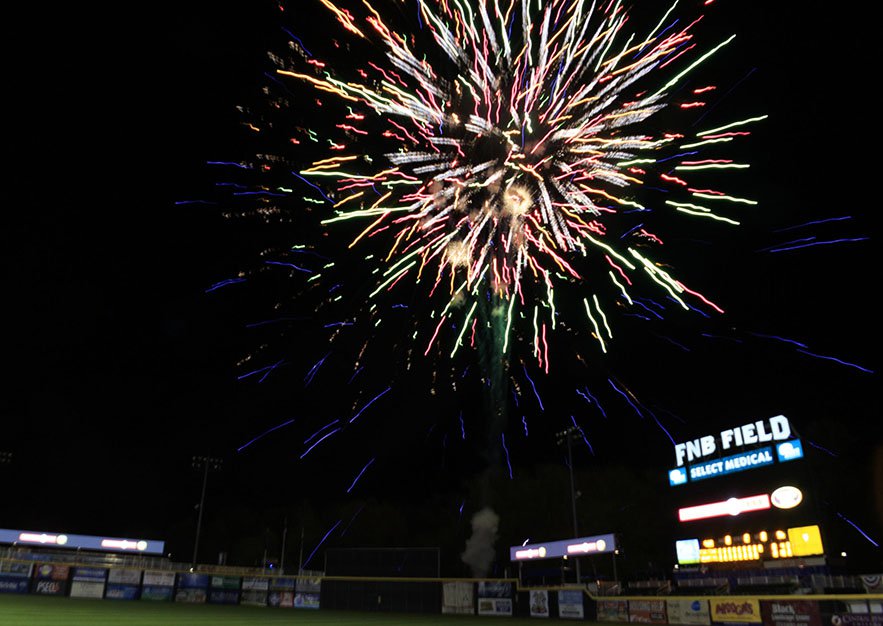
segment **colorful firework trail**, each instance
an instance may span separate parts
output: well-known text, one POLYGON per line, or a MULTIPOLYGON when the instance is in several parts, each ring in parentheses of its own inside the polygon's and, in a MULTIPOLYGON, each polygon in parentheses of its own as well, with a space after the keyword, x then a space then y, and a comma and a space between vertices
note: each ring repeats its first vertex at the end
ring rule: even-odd
MULTIPOLYGON (((705 318, 724 312, 721 306, 674 274, 664 241, 685 224, 716 230, 738 226, 742 210, 757 203, 734 190, 738 182, 721 182, 750 165, 727 156, 765 116, 757 113, 700 127, 695 126, 707 99, 722 99, 715 86, 701 81, 702 64, 733 41, 732 35, 702 44, 694 33, 703 17, 677 18, 678 1, 636 32, 630 12, 621 2, 590 3, 583 0, 441 0, 337 2, 317 0, 346 43, 333 42, 332 61, 316 57, 310 24, 300 20, 298 33, 285 30, 287 55, 271 54, 270 113, 248 122, 253 132, 285 134, 285 156, 261 154, 254 169, 265 179, 248 196, 262 204, 259 213, 277 218, 288 199, 319 221, 323 236, 289 248, 285 256, 265 262, 305 278, 307 288, 322 292, 326 306, 342 302, 349 311, 324 324, 332 345, 355 327, 380 337, 380 327, 390 327, 407 346, 407 370, 416 356, 448 368, 454 389, 473 366, 497 411, 503 411, 510 390, 517 406, 523 390, 545 412, 531 369, 554 376, 555 335, 579 336, 579 341, 557 342, 584 364, 605 359, 618 335, 617 318, 659 319, 681 313, 705 318), (354 264, 370 281, 343 295, 354 264), (315 242, 338 241, 338 250, 320 256, 315 242), (405 331, 398 308, 406 308, 412 327, 405 331), (477 351, 477 363, 461 357, 467 346, 477 351)), ((392 389, 386 381, 365 391, 352 405, 352 416, 321 432, 320 442, 338 433, 392 389)), ((368 338, 350 361, 349 383, 364 374, 368 338)), ((641 415, 640 403, 624 384, 606 380, 641 415)), ((331 357, 326 347, 304 379, 308 386, 331 357)), ((258 367, 245 376, 265 377, 282 365, 276 357, 272 366, 258 367)), ((502 426, 496 425, 491 436, 502 445, 502 426)))
POLYGON ((621 303, 633 304, 632 293, 648 280, 685 310, 695 306, 722 313, 720 307, 666 270, 654 254, 665 236, 642 227, 641 213, 653 211, 676 213, 737 225, 740 206, 756 204, 727 190, 706 188, 705 172, 748 168, 722 155, 727 144, 742 139, 758 116, 694 132, 655 132, 651 119, 667 107, 699 108, 714 86, 680 90, 692 70, 734 39, 730 36, 703 51, 690 33, 700 19, 682 26, 666 12, 649 34, 628 33, 629 16, 622 4, 562 0, 470 2, 441 0, 417 2, 422 39, 397 33, 371 2, 350 10, 328 0, 320 0, 352 37, 376 41, 386 50, 386 67, 370 62, 357 70, 358 81, 339 78, 297 43, 307 60, 304 68, 279 67, 278 76, 348 103, 347 114, 335 124, 341 139, 331 140, 329 154, 296 173, 303 182, 329 191, 321 193, 331 206, 323 225, 358 219, 364 224, 348 247, 381 234, 388 245, 378 262, 377 280, 368 300, 406 285, 422 284, 429 299, 438 303, 429 326, 414 339, 426 355, 439 342, 452 357, 467 340, 474 345, 476 324, 493 325, 492 318, 481 320, 476 308, 490 297, 503 312, 500 351, 507 352, 516 318, 529 320, 532 357, 547 374, 550 367, 549 335, 559 326, 556 288, 565 283, 580 285, 582 317, 603 353, 615 334, 607 311, 621 303), (663 187, 671 193, 653 206, 641 200, 643 187, 663 187), (617 304, 600 299, 604 285, 618 293, 617 304), (442 57, 449 67, 427 60, 442 57))

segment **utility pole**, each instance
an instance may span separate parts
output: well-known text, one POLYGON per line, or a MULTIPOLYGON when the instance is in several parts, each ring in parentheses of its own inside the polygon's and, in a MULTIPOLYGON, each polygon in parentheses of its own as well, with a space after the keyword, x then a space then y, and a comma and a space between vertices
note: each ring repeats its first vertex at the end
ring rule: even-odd
POLYGON ((304 532, 304 524, 302 518, 301 523, 300 542, 299 551, 298 574, 302 574, 303 568, 303 554, 304 532))
POLYGON ((285 517, 283 521, 282 543, 281 547, 280 566, 280 574, 284 575, 285 559, 285 554, 287 534, 288 529, 287 526, 287 517, 285 517))
MULTIPOLYGON (((566 443, 567 454, 570 484, 570 493, 573 533, 574 540, 579 537, 576 507, 576 494, 574 482, 572 452, 572 438, 577 434, 581 433, 581 429, 575 426, 572 426, 565 430, 557 433, 558 444, 566 443)), ((580 561, 579 556, 574 556, 577 583, 581 585, 581 580, 580 561)))
POLYGON ((199 505, 196 531, 191 568, 193 572, 196 567, 201 530, 207 482, 209 471, 216 471, 221 469, 223 459, 204 456, 192 456, 192 465, 194 470, 203 470, 203 478, 200 501, 199 505))

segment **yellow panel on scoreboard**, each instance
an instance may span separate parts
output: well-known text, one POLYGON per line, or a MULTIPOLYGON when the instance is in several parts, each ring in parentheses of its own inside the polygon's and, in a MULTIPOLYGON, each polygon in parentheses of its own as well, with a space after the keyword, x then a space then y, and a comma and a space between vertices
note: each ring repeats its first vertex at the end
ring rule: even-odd
POLYGON ((811 526, 797 527, 788 529, 788 537, 794 557, 802 556, 823 555, 824 551, 820 533, 819 525, 813 525, 811 526))

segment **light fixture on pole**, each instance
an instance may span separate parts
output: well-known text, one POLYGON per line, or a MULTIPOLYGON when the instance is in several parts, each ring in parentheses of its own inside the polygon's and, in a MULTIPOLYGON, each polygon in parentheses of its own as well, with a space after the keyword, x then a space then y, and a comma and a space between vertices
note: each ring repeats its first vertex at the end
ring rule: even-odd
POLYGON ((192 456, 192 465, 194 470, 203 471, 203 478, 200 501, 198 508, 198 514, 196 532, 191 567, 191 571, 195 570, 197 562, 197 558, 201 529, 208 475, 210 471, 220 471, 223 462, 220 458, 204 456, 192 456))
MULTIPOLYGON (((571 506, 573 530, 573 537, 577 539, 579 535, 578 528, 576 506, 576 494, 574 482, 572 451, 572 439, 576 436, 582 436, 582 429, 576 426, 572 426, 555 434, 558 445, 566 444, 567 454, 567 464, 569 469, 571 506)), ((575 560, 575 570, 577 583, 581 583, 580 560, 578 556, 575 560)))

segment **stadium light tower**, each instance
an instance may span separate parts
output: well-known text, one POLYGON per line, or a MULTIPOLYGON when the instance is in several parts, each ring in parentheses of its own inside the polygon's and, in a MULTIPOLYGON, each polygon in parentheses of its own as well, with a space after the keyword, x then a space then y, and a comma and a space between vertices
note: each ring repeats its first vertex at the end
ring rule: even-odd
POLYGON ((208 475, 210 471, 216 471, 220 470, 223 462, 220 458, 204 456, 192 456, 192 465, 194 470, 203 471, 203 479, 198 514, 191 570, 194 571, 197 563, 197 558, 201 529, 208 475))
MULTIPOLYGON (((582 435, 582 430, 576 426, 572 426, 555 434, 558 445, 566 444, 568 465, 570 482, 570 493, 572 517, 573 529, 573 538, 579 538, 576 507, 576 493, 574 483, 572 451, 572 441, 574 437, 582 435)), ((577 583, 581 584, 580 560, 578 556, 574 556, 577 583)))

